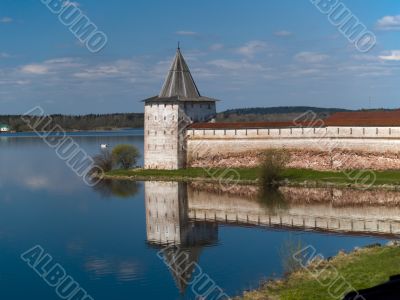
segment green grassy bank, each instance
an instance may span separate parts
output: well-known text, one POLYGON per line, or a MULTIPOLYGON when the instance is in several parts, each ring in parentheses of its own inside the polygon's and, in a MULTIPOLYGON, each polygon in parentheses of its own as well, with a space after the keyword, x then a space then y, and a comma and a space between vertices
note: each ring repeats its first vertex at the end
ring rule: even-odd
POLYGON ((342 253, 330 260, 317 263, 301 270, 288 275, 286 279, 267 283, 257 291, 247 293, 240 299, 247 300, 267 300, 271 299, 288 300, 330 300, 335 299, 329 294, 329 290, 336 278, 340 278, 341 282, 345 282, 345 292, 370 288, 379 285, 388 281, 391 276, 400 274, 400 247, 396 246, 388 247, 376 247, 361 249, 349 254, 342 253), (318 277, 318 273, 325 269, 324 277, 318 277), (325 286, 319 282, 323 280, 325 286))
MULTIPOLYGON (((256 184, 260 174, 260 170, 256 168, 238 169, 232 169, 228 171, 225 169, 216 169, 188 168, 190 169, 172 170, 145 170, 141 169, 127 170, 117 170, 106 173, 106 178, 141 180, 152 180, 191 181, 204 181, 217 182, 226 179, 233 183, 250 184, 256 184)), ((321 185, 352 186, 363 185, 362 178, 371 175, 365 172, 357 181, 357 174, 362 174, 356 171, 349 172, 317 171, 305 169, 287 169, 282 173, 283 182, 287 184, 321 185)), ((375 173, 376 179, 374 181, 372 176, 368 181, 364 182, 364 185, 370 185, 373 181, 373 186, 383 186, 383 185, 400 187, 400 171, 380 171, 375 173)))

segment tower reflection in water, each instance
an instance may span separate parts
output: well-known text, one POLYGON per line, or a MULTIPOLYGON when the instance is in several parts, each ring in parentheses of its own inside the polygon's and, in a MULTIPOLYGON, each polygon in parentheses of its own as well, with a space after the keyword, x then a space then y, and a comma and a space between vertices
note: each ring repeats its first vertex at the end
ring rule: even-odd
POLYGON ((188 187, 186 183, 170 182, 145 182, 145 189, 146 216, 147 238, 148 243, 152 246, 163 250, 163 256, 166 263, 171 268, 171 273, 181 293, 184 293, 193 273, 193 269, 199 259, 202 248, 216 244, 218 240, 218 224, 205 221, 189 221, 188 187), (185 256, 185 260, 180 259, 183 253, 185 256), (174 245, 177 247, 170 247, 174 245))

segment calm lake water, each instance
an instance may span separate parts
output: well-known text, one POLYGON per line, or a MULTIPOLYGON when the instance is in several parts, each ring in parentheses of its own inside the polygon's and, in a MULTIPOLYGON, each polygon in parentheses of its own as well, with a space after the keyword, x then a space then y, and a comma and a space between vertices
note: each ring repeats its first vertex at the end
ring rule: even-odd
MULTIPOLYGON (((0 287, 2 299, 22 300, 31 299, 58 299, 53 288, 49 287, 20 257, 22 253, 36 245, 41 245, 95 300, 152 299, 196 299, 190 287, 185 286, 174 271, 169 269, 157 255, 166 242, 173 242, 182 247, 199 266, 230 296, 238 295, 246 289, 256 288, 261 279, 283 275, 284 253, 289 244, 312 245, 321 253, 327 257, 335 255, 340 250, 351 250, 355 247, 376 243, 385 243, 392 236, 363 233, 329 233, 329 229, 317 224, 322 220, 310 219, 303 220, 306 230, 290 226, 305 209, 300 206, 282 207, 278 204, 248 199, 244 196, 208 191, 191 185, 172 183, 110 182, 91 189, 65 165, 48 146, 39 139, 29 135, 0 136, 0 287), (310 222, 316 225, 316 230, 310 230, 310 222), (288 226, 279 226, 283 222, 288 226)), ((91 155, 100 152, 100 144, 116 145, 123 143, 131 143, 143 150, 143 132, 139 130, 106 133, 73 133, 74 140, 91 155)))

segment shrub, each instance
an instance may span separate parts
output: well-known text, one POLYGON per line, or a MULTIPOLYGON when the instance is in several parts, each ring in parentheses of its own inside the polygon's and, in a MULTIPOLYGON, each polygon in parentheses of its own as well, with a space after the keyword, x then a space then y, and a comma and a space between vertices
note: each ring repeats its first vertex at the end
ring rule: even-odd
POLYGON ((127 169, 131 168, 137 164, 137 160, 140 158, 140 154, 139 150, 135 147, 131 145, 123 144, 122 144, 115 147, 112 152, 112 160, 115 166, 125 169, 127 169))
POLYGON ((94 173, 99 170, 95 167, 97 167, 101 168, 104 172, 108 172, 112 170, 113 166, 113 162, 111 153, 107 150, 104 150, 99 154, 93 157, 94 164, 95 168, 90 172, 93 173, 94 173))
POLYGON ((270 215, 274 215, 275 217, 279 213, 283 211, 287 211, 289 207, 289 205, 284 195, 280 191, 278 186, 267 186, 265 187, 260 189, 260 195, 258 199, 261 205, 265 207, 268 211, 270 215))
POLYGON ((94 190, 100 193, 103 197, 108 198, 114 196, 120 198, 127 198, 135 196, 139 192, 139 187, 138 183, 132 181, 116 180, 108 180, 106 179, 99 182, 94 188, 94 190))
POLYGON ((283 150, 273 149, 269 149, 263 153, 261 158, 260 175, 260 183, 262 187, 267 188, 277 184, 281 180, 283 179, 282 175, 286 168, 287 163, 289 162, 290 156, 287 152, 283 150))

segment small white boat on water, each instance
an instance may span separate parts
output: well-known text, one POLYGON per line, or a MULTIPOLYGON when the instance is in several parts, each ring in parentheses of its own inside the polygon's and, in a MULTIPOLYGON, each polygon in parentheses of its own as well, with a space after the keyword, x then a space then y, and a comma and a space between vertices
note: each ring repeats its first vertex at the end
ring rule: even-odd
POLYGON ((100 145, 101 149, 105 149, 109 148, 109 145, 107 144, 102 144, 100 145))

